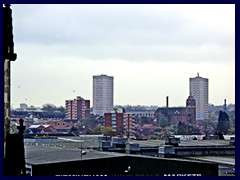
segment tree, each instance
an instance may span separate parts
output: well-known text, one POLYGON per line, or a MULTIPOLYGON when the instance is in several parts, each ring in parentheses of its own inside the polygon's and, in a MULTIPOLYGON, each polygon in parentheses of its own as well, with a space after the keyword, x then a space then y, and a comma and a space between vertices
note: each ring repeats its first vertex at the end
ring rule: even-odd
POLYGON ((74 136, 78 136, 79 134, 79 132, 76 126, 77 125, 73 125, 70 130, 69 134, 73 134, 74 136))
POLYGON ((65 114, 66 111, 64 107, 62 106, 58 107, 56 107, 56 110, 63 114, 65 114))
POLYGON ((217 126, 217 121, 211 120, 206 120, 200 123, 199 124, 200 129, 206 134, 214 134, 216 132, 217 126))
POLYGON ((94 128, 93 128, 90 133, 93 134, 102 134, 102 126, 98 126, 94 128))
POLYGON ((208 115, 208 119, 212 121, 213 121, 217 120, 217 116, 214 112, 210 112, 208 115))
POLYGON ((191 125, 188 125, 188 133, 186 134, 193 135, 199 135, 200 133, 200 129, 195 126, 191 125))
POLYGON ((188 127, 189 126, 185 125, 185 123, 184 123, 180 121, 179 121, 176 132, 177 132, 178 135, 184 135, 188 134, 188 127))
POLYGON ((91 134, 102 134, 109 135, 113 135, 114 131, 113 131, 112 127, 98 126, 96 127, 91 130, 91 134))
POLYGON ((164 136, 168 137, 174 134, 173 132, 167 129, 165 129, 164 132, 164 136))
POLYGON ((166 117, 162 116, 161 116, 159 120, 159 126, 163 128, 165 128, 166 127, 168 123, 168 119, 166 117))
POLYGON ((219 114, 217 129, 217 130, 216 134, 217 133, 227 134, 230 128, 230 123, 228 114, 226 112, 220 111, 219 114))
POLYGON ((31 104, 28 108, 28 110, 37 110, 35 109, 37 108, 32 105, 31 104))
POLYGON ((161 138, 159 136, 153 135, 149 135, 148 138, 152 140, 159 140, 161 138))
POLYGON ((102 133, 108 135, 112 135, 114 131, 113 131, 112 127, 106 127, 102 126, 101 131, 102 133))
POLYGON ((54 113, 55 109, 56 111, 56 106, 52 104, 45 104, 44 106, 43 104, 42 110, 43 110, 49 113, 54 113))

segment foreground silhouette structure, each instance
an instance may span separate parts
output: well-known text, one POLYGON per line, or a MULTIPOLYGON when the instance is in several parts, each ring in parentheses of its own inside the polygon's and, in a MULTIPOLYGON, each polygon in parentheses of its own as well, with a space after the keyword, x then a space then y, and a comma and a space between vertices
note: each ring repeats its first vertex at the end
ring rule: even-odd
POLYGON ((10 91, 11 79, 10 75, 11 71, 11 61, 15 61, 17 57, 16 53, 14 53, 13 31, 12 20, 12 11, 9 4, 5 4, 3 7, 3 41, 4 75, 4 175, 9 175, 13 176, 18 175, 25 175, 25 162, 24 149, 23 136, 23 132, 25 128, 23 125, 23 119, 19 119, 20 125, 18 128, 19 132, 18 134, 10 134, 10 91))

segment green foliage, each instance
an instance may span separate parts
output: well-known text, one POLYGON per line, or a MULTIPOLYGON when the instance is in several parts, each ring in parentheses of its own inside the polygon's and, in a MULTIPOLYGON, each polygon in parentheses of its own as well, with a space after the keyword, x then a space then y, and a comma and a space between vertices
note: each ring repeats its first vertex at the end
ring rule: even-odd
POLYGON ((199 124, 199 125, 206 135, 207 134, 214 134, 216 131, 217 125, 217 121, 211 120, 206 120, 200 123, 199 124))
POLYGON ((164 136, 167 137, 172 136, 174 133, 171 131, 167 129, 165 129, 164 132, 164 136))
POLYGON ((217 115, 213 112, 210 112, 208 115, 208 119, 212 121, 214 121, 218 119, 217 115))
POLYGON ((226 112, 220 111, 219 114, 217 129, 217 133, 220 133, 227 134, 230 129, 230 123, 228 114, 226 112))
POLYGON ((196 135, 200 134, 200 132, 199 128, 195 127, 196 126, 186 124, 180 121, 179 122, 176 130, 176 134, 181 135, 196 135))
POLYGON ((102 134, 110 135, 114 132, 112 128, 111 127, 107 127, 101 126, 101 130, 102 134))
POLYGON ((168 119, 166 117, 162 116, 161 116, 159 120, 159 123, 160 127, 165 128, 168 124, 168 119))
POLYGON ((191 135, 200 135, 200 132, 199 128, 196 127, 192 125, 188 125, 188 133, 186 134, 191 135))
POLYGON ((93 128, 90 133, 93 134, 102 134, 102 130, 101 132, 102 126, 96 126, 98 127, 93 128))
POLYGON ((161 138, 158 136, 154 135, 150 135, 149 134, 148 139, 155 140, 159 140, 161 138))
POLYGON ((186 124, 181 122, 181 121, 179 121, 176 132, 178 135, 184 135, 188 134, 188 129, 187 125, 184 125, 186 124))
POLYGON ((94 128, 93 128, 90 133, 93 134, 101 134, 112 135, 114 131, 113 130, 111 127, 98 126, 94 128))
POLYGON ((52 104, 45 104, 44 106, 43 104, 42 110, 46 111, 50 113, 52 113, 56 110, 56 106, 52 104))
POLYGON ((63 114, 65 114, 65 108, 62 106, 58 107, 56 107, 56 110, 63 114))

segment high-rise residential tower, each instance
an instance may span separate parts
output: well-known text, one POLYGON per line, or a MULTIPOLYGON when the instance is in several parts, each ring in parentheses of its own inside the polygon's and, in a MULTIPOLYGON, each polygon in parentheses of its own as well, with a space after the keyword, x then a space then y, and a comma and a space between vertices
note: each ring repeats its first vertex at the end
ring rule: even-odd
POLYGON ((200 77, 198 72, 197 77, 193 78, 190 78, 190 96, 193 96, 196 102, 196 120, 199 121, 203 120, 208 119, 208 79, 206 78, 200 77))
POLYGON ((101 75, 97 76, 93 76, 93 114, 97 115, 104 116, 104 113, 108 113, 112 111, 113 109, 113 77, 111 76, 104 75, 101 75))

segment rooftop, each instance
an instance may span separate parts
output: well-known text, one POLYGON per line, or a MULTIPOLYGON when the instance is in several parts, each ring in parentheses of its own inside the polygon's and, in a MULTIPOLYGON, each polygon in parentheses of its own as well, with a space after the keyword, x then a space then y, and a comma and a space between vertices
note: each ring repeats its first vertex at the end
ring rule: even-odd
POLYGON ((25 159, 27 164, 37 165, 40 164, 44 164, 61 162, 74 161, 84 160, 89 159, 106 158, 119 156, 125 156, 125 154, 115 153, 103 152, 88 150, 83 150, 87 152, 87 153, 82 155, 82 158, 81 155, 81 150, 79 149, 71 149, 64 147, 57 147, 45 145, 31 145, 27 144, 29 145, 25 145, 25 159))

